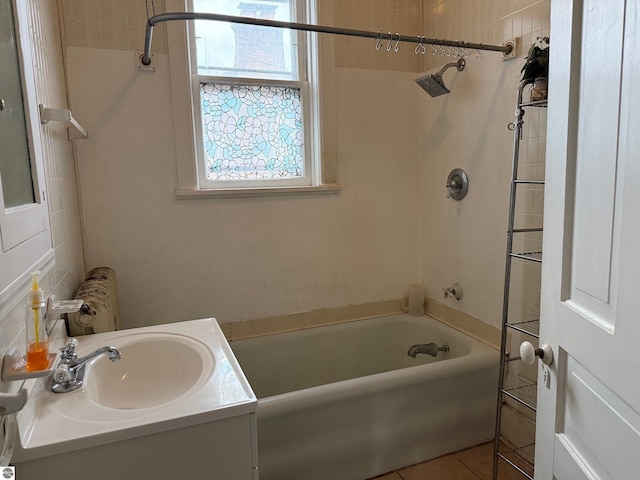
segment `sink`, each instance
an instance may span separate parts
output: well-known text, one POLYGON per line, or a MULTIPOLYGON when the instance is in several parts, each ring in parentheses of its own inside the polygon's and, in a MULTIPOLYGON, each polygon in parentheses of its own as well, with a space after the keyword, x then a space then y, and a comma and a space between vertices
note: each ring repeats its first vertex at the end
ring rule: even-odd
POLYGON ((119 361, 112 362, 105 356, 98 357, 87 366, 85 380, 85 393, 90 400, 102 406, 117 409, 141 409, 165 404, 185 395, 202 384, 212 373, 215 363, 208 349, 197 340, 177 334, 148 334, 125 337, 114 346, 120 350, 122 356, 119 361))
MULTIPOLYGON (((87 363, 82 387, 67 393, 51 392, 51 378, 39 378, 25 383, 29 399, 16 418, 16 439, 12 462, 25 478, 51 478, 51 472, 63 472, 70 480, 128 478, 181 478, 197 480, 207 471, 216 478, 255 479, 257 401, 216 319, 208 318, 83 336, 78 338, 77 353, 79 358, 109 344, 122 352, 120 361, 112 362, 104 354, 87 363)), ((62 322, 58 322, 49 338, 51 351, 56 351, 68 342, 62 322)))
MULTIPOLYGON (((121 351, 121 359, 113 363, 104 354, 87 363, 83 386, 75 391, 64 393, 51 392, 51 378, 40 379, 29 385, 29 400, 18 416, 18 439, 13 459, 21 462, 86 451, 96 446, 124 442, 123 446, 130 446, 141 439, 198 426, 254 413, 257 408, 257 401, 216 320, 211 318, 82 336, 78 338, 77 352, 80 357, 108 344, 121 351)), ((50 348, 53 352, 68 342, 62 325, 57 325, 50 339, 50 348)))

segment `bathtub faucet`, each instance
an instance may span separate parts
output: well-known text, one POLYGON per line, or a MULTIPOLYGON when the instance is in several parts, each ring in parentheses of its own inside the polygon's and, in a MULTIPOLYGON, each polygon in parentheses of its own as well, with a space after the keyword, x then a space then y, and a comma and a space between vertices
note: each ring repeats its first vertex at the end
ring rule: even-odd
POLYGON ((121 358, 119 350, 111 346, 107 346, 101 347, 90 353, 78 359, 75 349, 78 342, 74 338, 71 341, 61 349, 60 361, 53 375, 51 390, 56 393, 66 393, 78 389, 83 383, 86 365, 88 362, 105 353, 113 363, 121 358))
POLYGON ((427 354, 436 357, 439 351, 446 353, 450 352, 449 351, 449 346, 446 342, 441 348, 435 343, 429 343, 427 344, 417 344, 410 347, 407 353, 408 356, 415 358, 419 354, 427 354))

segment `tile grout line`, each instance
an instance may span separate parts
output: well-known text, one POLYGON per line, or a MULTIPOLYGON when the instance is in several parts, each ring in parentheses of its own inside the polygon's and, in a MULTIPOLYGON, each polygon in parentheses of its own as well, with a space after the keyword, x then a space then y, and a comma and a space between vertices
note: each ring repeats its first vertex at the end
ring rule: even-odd
POLYGON ((459 458, 457 457, 456 453, 452 453, 454 459, 458 462, 466 469, 475 477, 479 480, 482 480, 482 476, 481 478, 478 473, 469 466, 463 461, 459 458))

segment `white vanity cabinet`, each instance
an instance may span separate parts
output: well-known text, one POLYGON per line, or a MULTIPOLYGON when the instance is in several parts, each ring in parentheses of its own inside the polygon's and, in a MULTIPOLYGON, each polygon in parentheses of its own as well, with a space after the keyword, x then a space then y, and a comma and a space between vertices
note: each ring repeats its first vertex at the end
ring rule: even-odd
POLYGON ((15 461, 16 476, 22 480, 37 480, 59 478, 67 480, 111 480, 115 479, 146 480, 258 480, 255 413, 247 413, 207 423, 203 423, 87 448, 24 461, 15 461))
MULTIPOLYGON (((62 479, 69 480, 177 480, 258 480, 256 422, 257 400, 215 319, 211 318, 78 337, 77 350, 79 358, 110 344, 120 351, 121 359, 113 363, 104 355, 87 362, 83 386, 69 393, 52 393, 50 377, 28 381, 29 399, 17 416, 18 430, 12 462, 16 467, 16 476, 22 480, 62 479), (99 396, 93 391, 96 383, 107 386, 108 394, 99 396), (185 377, 193 380, 185 384, 185 377)), ((59 324, 49 339, 54 352, 67 342, 59 324), (60 341, 51 341, 52 336, 58 336, 60 341)))

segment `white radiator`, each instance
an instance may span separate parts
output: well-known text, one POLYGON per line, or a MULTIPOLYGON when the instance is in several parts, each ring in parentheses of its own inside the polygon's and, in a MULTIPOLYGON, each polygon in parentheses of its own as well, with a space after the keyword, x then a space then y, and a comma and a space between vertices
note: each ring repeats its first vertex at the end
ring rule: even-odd
POLYGON ((84 303, 80 312, 68 314, 69 335, 76 336, 118 330, 119 313, 116 276, 115 271, 108 267, 98 267, 89 271, 86 279, 78 290, 75 299, 81 299, 84 303))

